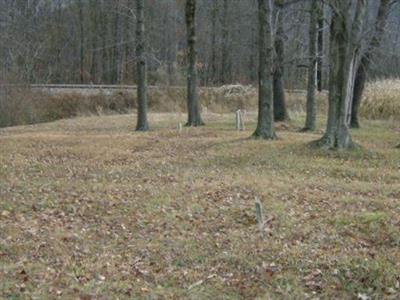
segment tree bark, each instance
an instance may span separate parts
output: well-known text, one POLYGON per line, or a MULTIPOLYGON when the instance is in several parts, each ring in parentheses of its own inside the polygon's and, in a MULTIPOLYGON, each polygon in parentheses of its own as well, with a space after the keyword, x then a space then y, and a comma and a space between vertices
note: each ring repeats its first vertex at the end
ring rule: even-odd
POLYGON ((251 84, 255 83, 257 79, 257 72, 253 71, 257 69, 257 57, 258 53, 257 40, 257 30, 256 26, 253 25, 251 29, 251 47, 249 61, 249 68, 248 73, 249 71, 249 77, 251 84))
POLYGON ((80 50, 79 59, 80 79, 80 83, 84 83, 84 51, 85 53, 84 44, 85 37, 84 34, 84 28, 83 21, 84 23, 83 12, 83 8, 82 1, 78 0, 78 7, 79 21, 80 41, 80 45, 79 52, 80 50))
POLYGON ((211 8, 211 19, 212 17, 211 26, 211 65, 209 69, 210 72, 209 77, 212 84, 213 85, 214 85, 216 80, 217 74, 217 51, 216 46, 217 48, 216 41, 217 24, 218 6, 218 1, 214 1, 213 5, 211 8))
POLYGON ((112 71, 110 75, 111 75, 111 80, 112 84, 117 84, 118 82, 119 64, 120 52, 120 48, 119 44, 120 42, 119 38, 120 34, 119 27, 120 19, 120 15, 118 12, 119 7, 120 3, 119 4, 120 0, 113 0, 114 8, 117 13, 114 14, 113 26, 111 34, 112 34, 112 38, 114 46, 112 50, 111 69, 112 71))
POLYGON ((350 125, 351 128, 358 128, 360 127, 358 115, 359 110, 363 93, 365 86, 367 78, 367 74, 369 69, 371 60, 373 55, 373 51, 380 47, 384 34, 385 27, 387 22, 387 16, 389 11, 391 0, 381 0, 375 24, 375 31, 370 43, 367 49, 362 58, 360 65, 357 70, 354 86, 354 91, 352 99, 352 105, 350 125))
POLYGON ((322 1, 319 5, 318 23, 317 52, 317 88, 320 93, 323 89, 323 72, 322 68, 323 64, 324 44, 323 38, 324 32, 323 27, 324 29, 324 4, 322 1))
POLYGON ((195 30, 196 0, 186 0, 186 14, 187 42, 187 57, 188 61, 187 82, 187 96, 188 116, 188 120, 185 126, 198 126, 205 125, 201 118, 198 100, 197 77, 196 60, 197 56, 196 49, 196 32, 195 30))
POLYGON ((327 127, 325 134, 316 144, 325 149, 349 149, 355 146, 351 137, 348 126, 348 111, 351 104, 351 98, 353 94, 353 87, 356 68, 359 61, 360 36, 362 27, 362 20, 364 19, 366 4, 366 0, 357 0, 356 14, 353 18, 351 11, 351 2, 339 0, 331 0, 332 12, 330 47, 330 68, 329 91, 329 107, 327 127))
POLYGON ((258 119, 256 131, 253 133, 253 137, 261 139, 275 139, 276 135, 274 129, 273 96, 273 78, 272 74, 273 52, 272 38, 271 21, 271 11, 272 9, 271 0, 258 0, 259 30, 259 94, 258 115, 258 119))
POLYGON ((228 45, 229 39, 228 18, 228 14, 229 6, 228 4, 229 0, 223 0, 223 6, 222 27, 222 46, 221 67, 221 76, 220 80, 222 84, 226 84, 230 81, 230 77, 229 50, 228 45))
POLYGON ((275 16, 275 22, 277 25, 276 34, 274 44, 275 49, 276 57, 273 75, 273 92, 274 114, 274 121, 284 121, 288 119, 288 115, 285 96, 283 79, 284 71, 284 33, 282 13, 283 11, 283 4, 284 4, 282 0, 275 0, 275 8, 274 12, 275 16))
POLYGON ((99 32, 98 27, 98 10, 99 4, 98 6, 97 0, 91 0, 90 5, 92 9, 90 12, 90 17, 92 26, 91 31, 91 45, 92 49, 91 64, 90 69, 91 83, 98 83, 97 77, 98 71, 98 36, 99 32))
POLYGON ((314 131, 316 128, 316 81, 317 57, 317 46, 318 32, 317 34, 318 13, 320 8, 320 4, 318 0, 312 0, 311 9, 309 35, 309 57, 308 76, 307 93, 306 116, 306 122, 303 131, 314 131))
POLYGON ((167 62, 168 84, 171 85, 176 85, 176 68, 177 52, 176 48, 177 40, 176 36, 177 18, 176 13, 177 15, 177 7, 174 6, 177 4, 172 4, 171 8, 169 3, 170 10, 168 11, 169 15, 169 20, 168 25, 171 29, 167 31, 168 39, 169 42, 167 48, 167 62))
POLYGON ((107 33, 107 29, 109 25, 109 21, 105 0, 102 0, 100 6, 101 4, 101 12, 100 21, 101 19, 100 25, 102 34, 101 35, 101 76, 99 76, 100 79, 102 83, 107 82, 109 82, 108 79, 109 70, 108 65, 109 56, 108 53, 107 40, 108 36, 107 33))
POLYGON ((148 131, 149 127, 147 117, 147 73, 146 66, 145 45, 144 34, 145 36, 144 13, 144 0, 136 0, 137 16, 136 41, 137 45, 136 48, 137 70, 137 88, 138 110, 136 131, 148 131))
POLYGON ((359 113, 359 107, 360 109, 362 95, 365 87, 367 75, 367 71, 366 69, 368 66, 369 62, 366 61, 365 56, 364 56, 361 61, 360 66, 358 67, 355 79, 354 86, 354 90, 353 94, 352 105, 350 125, 351 128, 360 128, 359 119, 358 117, 359 113))

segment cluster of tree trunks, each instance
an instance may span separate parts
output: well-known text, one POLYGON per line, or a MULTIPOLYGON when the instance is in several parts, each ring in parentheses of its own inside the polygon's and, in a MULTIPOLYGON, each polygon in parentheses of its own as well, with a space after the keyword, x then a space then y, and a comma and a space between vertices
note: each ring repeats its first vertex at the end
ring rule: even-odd
POLYGON ((351 117, 350 126, 353 128, 359 128, 360 126, 358 115, 359 110, 363 93, 367 79, 367 75, 374 52, 380 47, 384 34, 385 27, 387 22, 387 17, 391 3, 395 3, 391 0, 381 0, 375 24, 375 30, 373 34, 372 38, 365 52, 362 57, 361 62, 357 70, 355 79, 353 96, 352 101, 351 117))
MULTIPOLYGON (((379 9, 376 21, 375 32, 365 52, 362 53, 361 40, 366 10, 366 0, 345 1, 337 0, 330 0, 329 3, 332 13, 330 28, 329 71, 329 107, 326 131, 323 137, 315 143, 319 146, 328 149, 346 149, 355 147, 349 131, 350 124, 355 127, 359 126, 357 115, 359 105, 366 78, 367 73, 373 50, 380 45, 391 0, 382 0, 379 9)), ((285 6, 284 0, 258 0, 258 8, 259 30, 258 36, 259 64, 259 106, 257 127, 252 137, 263 139, 276 139, 276 134, 274 128, 274 121, 283 121, 288 119, 286 107, 283 81, 284 65, 284 31, 282 13, 285 6), (273 24, 277 25, 273 39, 273 24)), ((307 90, 307 113, 304 131, 314 131, 316 127, 316 90, 322 88, 321 69, 321 55, 320 51, 322 47, 323 5, 319 0, 312 0, 310 8, 308 85, 307 90)), ((187 126, 196 126, 205 125, 201 118, 198 97, 198 85, 196 41, 196 0, 186 0, 185 9, 185 15, 187 39, 187 101, 188 117, 187 126)), ((144 0, 137 0, 137 27, 136 34, 137 44, 136 48, 138 87, 138 118, 136 131, 147 131, 149 127, 147 119, 146 66, 144 15, 144 0)), ((223 30, 226 32, 228 1, 224 0, 223 30)), ((223 66, 221 78, 227 78, 226 56, 222 62, 223 66)), ((223 40, 223 51, 227 49, 227 40, 223 40)), ((216 70, 212 70, 212 76, 216 76, 216 70)), ((217 60, 214 52, 212 61, 217 60)), ((213 10, 218 10, 216 5, 213 10)))
MULTIPOLYGON (((196 0, 187 0, 185 7, 185 15, 187 34, 187 59, 188 63, 187 74, 187 99, 188 117, 187 126, 199 126, 204 125, 200 113, 198 98, 198 85, 196 59, 196 24, 195 20, 196 12, 196 0)), ((144 4, 144 0, 136 0, 137 21, 136 34, 136 40, 137 78, 138 88, 137 90, 138 106, 137 124, 136 129, 138 131, 147 131, 149 128, 147 117, 147 79, 145 41, 144 4)))
MULTIPOLYGON (((381 0, 372 37, 367 44, 366 50, 363 51, 361 43, 367 4, 366 0, 345 1, 335 0, 329 0, 329 5, 332 11, 332 16, 330 28, 329 73, 329 105, 328 120, 325 135, 316 144, 324 148, 333 149, 346 149, 355 147, 349 132, 350 127, 359 128, 358 113, 369 67, 374 53, 381 44, 390 6, 394 2, 390 0, 381 0)), ((320 1, 314 0, 311 3, 310 15, 308 85, 307 92, 307 113, 304 131, 314 131, 316 126, 316 119, 315 82, 317 82, 317 89, 321 90, 322 84, 320 68, 320 50, 323 44, 321 30, 323 26, 323 7, 320 1)))
POLYGON ((355 74, 361 59, 361 38, 363 21, 366 10, 366 0, 357 0, 355 13, 353 14, 352 7, 353 1, 331 0, 330 3, 332 10, 332 17, 330 29, 330 49, 329 58, 330 64, 329 87, 329 107, 327 127, 324 136, 316 143, 323 148, 332 149, 347 149, 355 147, 349 131, 349 125, 348 114, 351 107, 351 100, 353 95, 355 74))

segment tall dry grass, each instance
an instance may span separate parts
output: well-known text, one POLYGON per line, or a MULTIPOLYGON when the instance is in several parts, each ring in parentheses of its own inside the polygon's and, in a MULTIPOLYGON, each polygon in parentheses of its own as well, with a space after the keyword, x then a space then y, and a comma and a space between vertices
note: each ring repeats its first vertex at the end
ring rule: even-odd
POLYGON ((400 79, 389 79, 385 80, 382 80, 370 83, 366 87, 366 88, 360 111, 361 116, 368 119, 400 119, 400 79))
POLYGON ((126 93, 116 93, 110 97, 103 94, 95 95, 83 96, 79 94, 50 95, 42 92, 33 91, 27 87, 20 86, 16 87, 2 88, 0 92, 0 127, 32 124, 85 115, 95 115, 111 113, 126 113, 133 108, 134 104, 131 96, 126 93))
MULTIPOLYGON (((83 95, 75 93, 56 95, 41 92, 33 91, 26 87, 17 87, 0 90, 0 127, 29 124, 52 121, 59 119, 79 116, 118 113, 126 113, 137 107, 136 95, 133 91, 116 92, 111 95, 100 93, 96 95, 83 95)), ((215 88, 199 88, 199 99, 202 109, 218 113, 232 112, 238 109, 245 109, 249 111, 256 110, 258 102, 257 88, 249 86, 232 85, 215 88)), ((379 119, 400 118, 400 79, 398 80, 384 80, 368 84, 360 111, 361 117, 372 119, 379 119)), ((166 87, 150 88, 148 94, 149 110, 156 112, 184 112, 186 108, 186 92, 185 88, 166 87)), ((306 93, 302 91, 289 91, 286 96, 289 113, 295 117, 305 115, 306 99, 306 93)), ((319 114, 326 115, 328 106, 327 93, 317 93, 317 110, 319 114)))

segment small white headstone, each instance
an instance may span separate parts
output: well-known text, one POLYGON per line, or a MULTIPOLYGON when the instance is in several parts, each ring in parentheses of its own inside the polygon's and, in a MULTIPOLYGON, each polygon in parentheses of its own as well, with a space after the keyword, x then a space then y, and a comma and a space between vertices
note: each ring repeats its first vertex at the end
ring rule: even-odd
POLYGON ((240 109, 236 111, 236 130, 241 131, 243 131, 245 129, 244 126, 244 120, 243 113, 240 109))

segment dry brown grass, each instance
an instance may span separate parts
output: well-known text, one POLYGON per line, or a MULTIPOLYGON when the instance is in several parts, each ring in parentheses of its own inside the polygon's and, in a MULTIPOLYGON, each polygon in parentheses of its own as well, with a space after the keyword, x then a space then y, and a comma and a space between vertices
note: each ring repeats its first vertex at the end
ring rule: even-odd
POLYGON ((310 149, 304 145, 319 135, 297 133, 304 120, 292 120, 291 129, 277 132, 281 139, 272 143, 247 139, 254 128, 255 114, 247 114, 246 132, 234 132, 233 115, 209 114, 204 116, 208 125, 204 128, 185 128, 180 135, 176 129, 177 122, 185 120, 178 114, 150 114, 150 120, 154 130, 147 133, 134 133, 135 117, 131 115, 93 117, 59 121, 46 124, 0 129, 0 298, 9 299, 319 299, 356 299, 359 295, 376 299, 399 299, 400 261, 400 152, 392 147, 400 140, 392 122, 366 121, 363 129, 354 133, 354 138, 367 149, 353 152, 329 153, 310 149), (255 196, 262 200, 267 222, 261 235, 256 222, 254 208, 255 196))
MULTIPOLYGON (((131 92, 117 92, 110 95, 101 94, 95 95, 82 95, 75 93, 56 95, 50 95, 45 93, 33 92, 25 88, 21 88, 8 91, 6 99, 1 100, 0 127, 31 124, 81 116, 99 115, 117 113, 127 113, 137 107, 136 95, 131 92)), ((222 88, 211 89, 203 88, 198 93, 203 112, 208 111, 218 113, 232 112, 238 109, 245 109, 249 111, 257 110, 257 91, 253 88, 249 88, 243 93, 228 93, 222 88)), ((186 89, 161 87, 157 89, 149 89, 149 109, 154 112, 184 112, 186 108, 186 89)), ((287 93, 289 111, 294 115, 304 115, 305 99, 304 93, 287 93)), ((319 111, 324 114, 326 110, 326 101, 324 95, 319 96, 319 111)))
POLYGON ((365 95, 362 104, 360 113, 364 117, 370 119, 393 119, 400 120, 400 79, 395 79, 393 80, 384 80, 371 83, 367 85, 365 95))
MULTIPOLYGON (((252 87, 247 87, 237 88, 236 85, 216 88, 201 88, 199 91, 199 98, 203 111, 209 111, 217 113, 222 113, 233 112, 240 108, 248 111, 253 111, 257 110, 258 100, 257 90, 252 87)), ((159 89, 154 89, 149 92, 149 106, 151 110, 158 112, 186 112, 186 93, 185 89, 164 87, 159 89)), ((305 92, 299 91, 288 91, 286 95, 288 110, 295 115, 301 115, 305 113, 306 97, 305 92)), ((324 114, 327 110, 327 104, 326 93, 317 94, 318 109, 319 113, 324 114)))
POLYGON ((0 100, 0 127, 19 125, 33 124, 52 121, 65 118, 70 118, 78 116, 99 115, 113 113, 126 113, 133 107, 134 103, 129 94, 125 93, 115 93, 110 97, 103 94, 84 96, 74 93, 57 96, 30 90, 30 89, 22 87, 13 87, 6 90, 0 100))
MULTIPOLYGON (((126 113, 137 107, 136 95, 132 92, 116 92, 111 95, 100 94, 96 95, 64 94, 58 96, 29 91, 28 89, 10 90, 6 100, 0 99, 0 127, 38 123, 79 116, 98 115, 114 113, 126 113)), ((397 119, 400 115, 400 80, 387 80, 374 83, 367 86, 366 94, 361 109, 360 116, 369 119, 397 119)), ((203 111, 222 113, 232 112, 238 109, 244 109, 250 111, 256 111, 258 102, 257 89, 250 87, 237 88, 233 86, 229 88, 201 88, 199 92, 199 98, 203 111)), ((186 92, 184 88, 161 87, 156 89, 149 89, 149 109, 154 112, 184 112, 186 108, 186 92)), ((287 96, 287 105, 291 116, 295 118, 305 115, 306 99, 306 92, 296 91, 288 91, 287 96)), ((328 102, 326 93, 319 93, 317 97, 317 110, 320 115, 325 116, 327 111, 328 102)))

